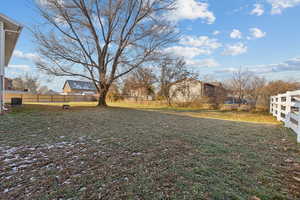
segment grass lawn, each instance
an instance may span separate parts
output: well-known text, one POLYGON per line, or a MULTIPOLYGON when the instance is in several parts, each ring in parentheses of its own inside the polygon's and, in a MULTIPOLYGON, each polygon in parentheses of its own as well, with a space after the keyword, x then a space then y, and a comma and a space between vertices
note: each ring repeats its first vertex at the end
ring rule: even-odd
MULTIPOLYGON (((228 111, 210 110, 206 110, 197 108, 181 107, 171 107, 155 103, 143 104, 134 103, 128 102, 110 102, 108 106, 115 107, 146 110, 153 111, 158 111, 163 113, 167 113, 187 116, 203 118, 219 119, 226 120, 235 121, 248 122, 259 123, 276 124, 280 124, 281 122, 276 121, 276 119, 268 113, 241 112, 235 111, 228 111)), ((61 107, 62 105, 67 104, 71 105, 71 107, 87 107, 96 106, 97 102, 73 102, 69 103, 30 103, 34 105, 36 104, 40 105, 53 106, 57 106, 61 107)))
MULTIPOLYGON (((300 164, 300 149, 296 142, 296 136, 290 131, 280 125, 272 124, 267 115, 260 116, 267 124, 239 122, 201 118, 205 113, 209 113, 211 118, 222 118, 222 112, 212 111, 205 111, 189 109, 185 110, 170 108, 149 106, 126 108, 131 106, 113 107, 105 109, 86 107, 77 107, 73 104, 70 110, 63 110, 57 106, 26 105, 0 117, 0 199, 127 199, 187 199, 222 200, 248 199, 252 196, 256 196, 263 200, 300 199, 300 164)), ((227 115, 226 119, 235 120, 232 116, 240 114, 236 119, 241 121, 242 117, 247 118, 245 113, 223 113, 227 115)), ((254 114, 252 122, 258 122, 259 114, 254 114)))

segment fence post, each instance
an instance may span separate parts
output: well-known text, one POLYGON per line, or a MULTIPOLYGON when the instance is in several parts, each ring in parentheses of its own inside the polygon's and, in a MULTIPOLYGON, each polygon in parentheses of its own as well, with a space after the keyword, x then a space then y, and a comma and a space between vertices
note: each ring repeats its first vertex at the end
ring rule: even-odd
POLYGON ((297 142, 300 143, 300 107, 298 107, 299 111, 298 109, 298 118, 297 116, 298 125, 296 130, 297 138, 297 142))
MULTIPOLYGON (((300 128, 298 126, 298 131, 296 132, 297 136, 297 142, 300 143, 300 128)), ((298 122, 300 119, 299 117, 298 122)))
POLYGON ((270 113, 274 116, 275 116, 276 110, 276 100, 275 96, 271 96, 270 101, 270 113))
POLYGON ((273 96, 271 96, 270 99, 270 113, 274 114, 273 113, 273 96))
POLYGON ((273 109, 273 116, 276 116, 278 121, 280 121, 284 122, 285 126, 285 127, 290 128, 297 134, 297 142, 300 143, 300 98, 296 96, 300 96, 300 90, 297 91, 290 92, 286 92, 285 94, 279 94, 276 96, 272 96, 271 99, 271 103, 270 108, 272 112, 273 109), (284 118, 280 115, 283 113, 285 114, 285 118, 284 118), (286 107, 284 108, 286 109, 282 109, 282 106, 286 107))
POLYGON ((274 104, 273 105, 274 109, 273 116, 277 116, 277 111, 278 113, 277 109, 277 105, 276 96, 274 96, 274 104))
POLYGON ((288 91, 286 94, 286 102, 285 107, 286 105, 286 111, 285 109, 286 113, 285 126, 286 127, 290 128, 291 127, 290 120, 291 115, 291 111, 292 97, 288 91))
POLYGON ((281 100, 279 96, 280 95, 277 95, 276 98, 277 102, 276 100, 277 104, 277 120, 280 121, 281 121, 280 117, 281 111, 281 102, 280 104, 281 100))
POLYGON ((276 96, 273 96, 273 116, 276 116, 277 114, 277 107, 276 96))

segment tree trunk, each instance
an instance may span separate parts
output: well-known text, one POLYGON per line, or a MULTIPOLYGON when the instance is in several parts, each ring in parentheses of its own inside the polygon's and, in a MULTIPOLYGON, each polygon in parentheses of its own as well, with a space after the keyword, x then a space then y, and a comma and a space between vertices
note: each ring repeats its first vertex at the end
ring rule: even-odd
POLYGON ((170 97, 166 97, 167 102, 168 106, 172 106, 171 102, 171 98, 170 97))
POLYGON ((98 101, 98 105, 96 106, 101 107, 107 107, 106 98, 108 91, 107 89, 102 89, 100 92, 98 101))

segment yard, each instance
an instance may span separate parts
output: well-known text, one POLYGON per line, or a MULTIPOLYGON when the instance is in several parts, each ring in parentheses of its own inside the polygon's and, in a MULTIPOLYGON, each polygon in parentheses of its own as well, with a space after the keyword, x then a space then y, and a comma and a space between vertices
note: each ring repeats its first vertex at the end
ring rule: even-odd
MULTIPOLYGON (((281 124, 277 121, 276 121, 273 116, 268 113, 243 112, 229 111, 209 110, 192 107, 180 107, 172 106, 172 107, 153 101, 155 102, 150 101, 146 103, 124 102, 109 102, 109 106, 116 107, 135 109, 145 110, 152 111, 158 111, 162 113, 167 113, 172 114, 189 116, 202 118, 219 119, 224 120, 245 122, 256 123, 281 124)), ((66 104, 72 107, 91 107, 96 106, 97 102, 71 102, 69 103, 27 103, 30 105, 41 105, 48 106, 61 107, 66 104)))
POLYGON ((280 125, 268 115, 252 113, 222 112, 147 106, 139 106, 114 104, 115 107, 106 109, 72 106, 70 110, 63 110, 59 107, 46 105, 27 105, 8 114, 0 117, 0 199, 188 199, 210 199, 215 200, 248 199, 254 196, 264 200, 300 199, 300 150, 293 133, 280 125), (247 123, 242 121, 251 121, 247 123))

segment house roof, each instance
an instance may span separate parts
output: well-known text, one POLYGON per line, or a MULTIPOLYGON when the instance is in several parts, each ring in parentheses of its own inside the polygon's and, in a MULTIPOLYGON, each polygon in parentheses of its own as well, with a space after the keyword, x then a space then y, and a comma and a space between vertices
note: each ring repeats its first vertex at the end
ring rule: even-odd
POLYGON ((66 84, 68 84, 71 89, 80 90, 96 91, 96 87, 95 87, 94 83, 85 81, 69 80, 68 79, 65 83, 63 88, 65 88, 66 84))
POLYGON ((218 87, 218 86, 212 83, 209 83, 203 82, 203 84, 208 85, 212 87, 218 87))
POLYGON ((7 66, 12 55, 18 39, 21 31, 23 27, 18 23, 9 18, 3 14, 0 13, 0 21, 3 22, 4 26, 5 34, 5 66, 7 66))
POLYGON ((48 94, 59 94, 59 93, 55 91, 50 89, 47 93, 48 94))
POLYGON ((211 87, 217 88, 218 87, 223 87, 222 84, 223 83, 218 82, 214 82, 208 83, 210 82, 205 82, 198 80, 194 78, 184 78, 182 79, 177 81, 172 84, 175 85, 179 83, 181 83, 185 81, 187 81, 201 84, 210 86, 211 87))
POLYGON ((223 84, 220 82, 210 82, 210 84, 215 86, 218 87, 223 87, 223 84))
POLYGON ((190 81, 188 82, 195 82, 202 83, 202 82, 194 78, 182 78, 184 79, 177 80, 177 81, 173 83, 173 85, 176 84, 181 83, 186 81, 186 82, 190 81))
POLYGON ((3 78, 8 81, 13 81, 13 79, 6 77, 3 78))

